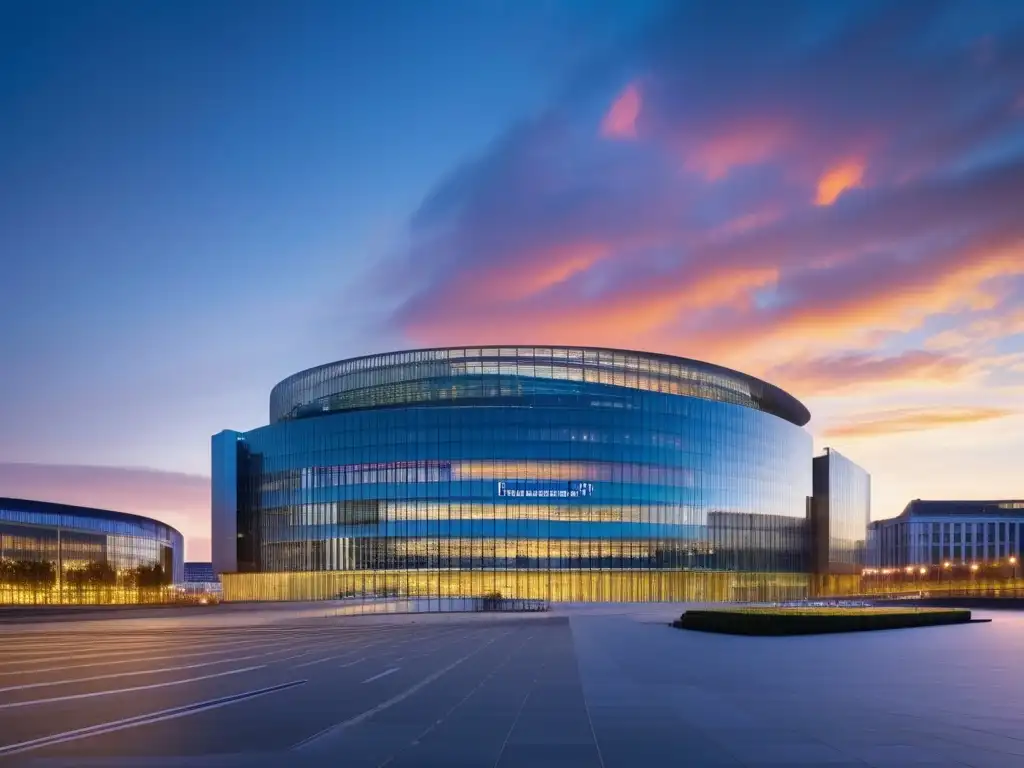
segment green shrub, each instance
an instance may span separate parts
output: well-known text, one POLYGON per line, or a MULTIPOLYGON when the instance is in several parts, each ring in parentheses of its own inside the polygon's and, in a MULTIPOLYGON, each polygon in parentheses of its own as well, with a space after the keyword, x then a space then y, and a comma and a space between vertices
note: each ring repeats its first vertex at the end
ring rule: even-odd
POLYGON ((679 628, 730 634, 753 635, 790 635, 877 630, 968 623, 971 619, 971 612, 963 609, 915 609, 909 610, 896 608, 842 609, 771 609, 752 608, 729 610, 687 610, 673 625, 679 628))

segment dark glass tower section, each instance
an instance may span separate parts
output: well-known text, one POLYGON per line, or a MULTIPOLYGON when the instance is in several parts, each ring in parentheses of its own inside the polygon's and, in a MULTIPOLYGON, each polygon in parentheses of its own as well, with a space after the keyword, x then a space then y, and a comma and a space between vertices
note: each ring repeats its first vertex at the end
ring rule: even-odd
POLYGON ((866 550, 870 512, 870 475, 861 467, 833 449, 825 448, 825 454, 813 459, 813 497, 811 519, 811 557, 813 570, 820 574, 858 574, 866 563, 866 550))

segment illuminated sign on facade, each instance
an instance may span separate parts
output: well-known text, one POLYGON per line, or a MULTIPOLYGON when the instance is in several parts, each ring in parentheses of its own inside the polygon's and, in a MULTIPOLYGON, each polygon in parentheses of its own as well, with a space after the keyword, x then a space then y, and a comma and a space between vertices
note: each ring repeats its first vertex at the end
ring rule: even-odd
POLYGON ((498 481, 497 486, 497 496, 502 497, 529 498, 574 498, 591 496, 594 491, 593 484, 588 482, 574 481, 525 481, 498 481))
POLYGON ((452 479, 451 461, 428 461, 402 461, 382 463, 369 463, 320 467, 309 467, 300 469, 300 485, 302 489, 351 485, 385 483, 446 482, 452 479))

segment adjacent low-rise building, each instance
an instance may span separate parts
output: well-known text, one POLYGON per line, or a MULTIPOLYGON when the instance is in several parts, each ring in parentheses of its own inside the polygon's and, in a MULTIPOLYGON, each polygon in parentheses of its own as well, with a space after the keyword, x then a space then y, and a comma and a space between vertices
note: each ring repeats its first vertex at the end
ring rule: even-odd
POLYGON ((1018 559, 1024 545, 1024 500, 981 501, 959 500, 918 500, 910 502, 900 515, 893 518, 874 521, 869 526, 868 566, 886 568, 999 564, 1018 559))
POLYGON ((161 600, 170 585, 184 579, 183 535, 168 524, 134 514, 33 500, 0 498, 0 604, 125 603, 161 600))

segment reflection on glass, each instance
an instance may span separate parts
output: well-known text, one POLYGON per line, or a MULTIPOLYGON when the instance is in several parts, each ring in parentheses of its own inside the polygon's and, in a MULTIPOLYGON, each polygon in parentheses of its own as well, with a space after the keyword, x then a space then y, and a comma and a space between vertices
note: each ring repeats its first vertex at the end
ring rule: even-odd
POLYGON ((178 531, 161 523, 132 515, 26 500, 0 499, 0 604, 117 603, 154 602, 170 599, 169 585, 183 576, 183 539, 178 531))

